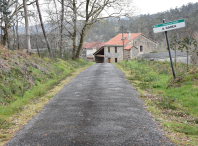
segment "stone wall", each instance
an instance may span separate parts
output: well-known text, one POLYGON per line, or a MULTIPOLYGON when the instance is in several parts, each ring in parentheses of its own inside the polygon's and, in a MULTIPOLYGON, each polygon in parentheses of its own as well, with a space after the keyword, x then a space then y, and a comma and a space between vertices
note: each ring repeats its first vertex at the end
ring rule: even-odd
POLYGON ((110 47, 110 54, 108 51, 108 47, 104 47, 104 55, 105 59, 104 57, 104 63, 108 63, 108 58, 111 58, 111 63, 114 63, 115 62, 115 58, 117 58, 117 62, 119 62, 123 60, 123 47, 117 47, 117 53, 115 53, 115 47, 110 47))
POLYGON ((127 44, 128 45, 129 45, 133 46, 130 52, 131 53, 130 55, 132 58, 131 59, 138 56, 140 54, 144 54, 149 53, 157 49, 157 44, 151 40, 142 35, 139 36, 127 44), (142 46, 143 50, 144 51, 140 52, 140 46, 142 46))
POLYGON ((129 59, 130 60, 131 59, 130 54, 130 50, 124 50, 124 59, 129 59))
POLYGON ((138 48, 137 48, 134 46, 133 46, 130 51, 130 58, 132 59, 136 57, 137 57, 138 53, 139 53, 138 48))
MULTIPOLYGON (((134 46, 129 50, 125 50, 124 53, 124 59, 132 59, 136 57, 138 57, 138 55, 143 54, 149 53, 157 49, 157 44, 145 36, 143 35, 141 35, 139 36, 124 46, 131 45, 129 46, 134 46), (140 52, 140 46, 142 46, 142 52, 140 52)), ((110 52, 108 52, 108 47, 104 47, 104 63, 108 63, 108 59, 111 58, 111 63, 113 63, 115 62, 115 58, 117 58, 117 62, 123 61, 123 47, 117 47, 117 53, 115 53, 115 47, 113 46, 110 47, 110 52)))

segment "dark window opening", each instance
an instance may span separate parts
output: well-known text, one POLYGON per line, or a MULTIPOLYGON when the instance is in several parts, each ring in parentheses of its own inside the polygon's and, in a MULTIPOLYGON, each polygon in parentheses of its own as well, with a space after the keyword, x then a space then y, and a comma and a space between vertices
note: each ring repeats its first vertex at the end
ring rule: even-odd
POLYGON ((140 46, 140 52, 143 52, 143 46, 140 46))
POLYGON ((115 47, 115 53, 117 53, 117 47, 115 47))
POLYGON ((115 58, 115 63, 117 63, 117 58, 115 58))
POLYGON ((110 47, 108 47, 108 52, 110 52, 110 47))

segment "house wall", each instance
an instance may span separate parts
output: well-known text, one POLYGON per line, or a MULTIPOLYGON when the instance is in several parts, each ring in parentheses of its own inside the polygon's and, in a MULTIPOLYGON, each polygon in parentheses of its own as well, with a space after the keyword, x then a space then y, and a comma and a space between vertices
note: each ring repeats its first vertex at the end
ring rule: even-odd
POLYGON ((86 51, 87 50, 83 48, 82 50, 81 48, 80 56, 82 59, 87 60, 86 51))
POLYGON ((98 50, 95 48, 91 48, 93 49, 86 49, 86 56, 93 57, 93 59, 87 58, 87 62, 94 62, 95 60, 95 56, 92 54, 94 53, 98 50))
POLYGON ((128 45, 129 45, 133 46, 130 52, 131 59, 138 56, 140 54, 144 54, 148 53, 157 49, 157 44, 152 41, 144 36, 142 35, 139 36, 127 44, 128 45), (140 46, 144 47, 143 48, 143 52, 140 52, 140 46))
POLYGON ((108 58, 111 58, 111 63, 114 63, 115 62, 115 58, 117 58, 117 62, 119 62, 123 60, 123 47, 117 47, 117 53, 115 53, 115 47, 110 47, 110 54, 108 51, 108 47, 104 47, 104 63, 108 63, 108 58))
MULTIPOLYGON (((145 54, 155 50, 157 49, 157 44, 152 41, 144 36, 142 35, 139 36, 124 46, 131 45, 129 46, 134 46, 129 50, 124 50, 124 59, 134 59, 132 58, 136 57, 141 54, 145 54), (144 47, 142 52, 140 52, 140 46, 144 47)), ((123 47, 117 47, 117 53, 115 53, 115 48, 116 47, 112 46, 110 48, 110 54, 108 51, 108 47, 104 47, 104 63, 108 63, 108 58, 111 58, 111 63, 114 63, 115 61, 115 59, 116 57, 118 62, 123 61, 123 47)))
POLYGON ((86 52, 87 56, 93 56, 93 52, 94 54, 96 52, 96 48, 92 48, 94 49, 86 49, 86 52))
POLYGON ((132 59, 136 57, 137 57, 137 56, 139 52, 137 50, 139 49, 133 46, 130 50, 130 58, 132 59))
POLYGON ((124 59, 130 59, 130 50, 124 50, 124 59))
POLYGON ((88 56, 92 56, 93 54, 93 50, 91 49, 86 49, 86 55, 88 56))

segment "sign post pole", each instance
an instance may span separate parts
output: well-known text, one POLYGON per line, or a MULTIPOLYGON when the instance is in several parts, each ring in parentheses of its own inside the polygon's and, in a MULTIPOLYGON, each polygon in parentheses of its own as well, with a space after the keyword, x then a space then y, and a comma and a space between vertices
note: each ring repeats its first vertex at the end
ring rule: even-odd
POLYGON ((173 74, 174 78, 176 78, 173 64, 172 59, 171 53, 170 46, 168 38, 168 34, 167 31, 174 30, 176 29, 185 27, 185 20, 183 19, 170 22, 165 23, 165 19, 163 19, 163 23, 162 24, 154 25, 153 28, 154 33, 165 32, 167 44, 168 47, 170 60, 173 74))
MULTIPOLYGON (((168 50, 169 50, 169 54, 171 65, 174 78, 176 78, 173 64, 172 59, 170 47, 168 36, 168 32, 166 30, 165 33, 167 42, 168 50)), ((165 23, 165 19, 163 19, 163 23, 165 23)))

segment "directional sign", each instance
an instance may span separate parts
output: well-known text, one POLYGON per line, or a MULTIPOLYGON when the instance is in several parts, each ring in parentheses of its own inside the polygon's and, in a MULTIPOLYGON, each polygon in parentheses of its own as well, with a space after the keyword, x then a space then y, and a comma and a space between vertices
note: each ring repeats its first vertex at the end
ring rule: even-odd
POLYGON ((176 29, 180 28, 185 27, 185 20, 183 19, 179 20, 178 20, 170 22, 160 24, 156 25, 153 26, 153 30, 155 34, 156 33, 167 31, 176 29))

